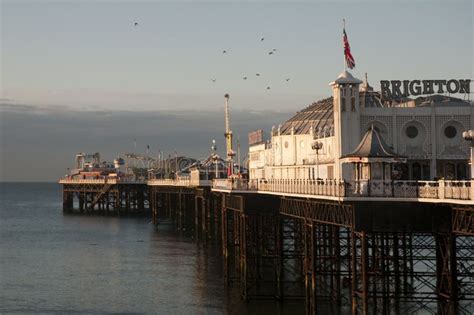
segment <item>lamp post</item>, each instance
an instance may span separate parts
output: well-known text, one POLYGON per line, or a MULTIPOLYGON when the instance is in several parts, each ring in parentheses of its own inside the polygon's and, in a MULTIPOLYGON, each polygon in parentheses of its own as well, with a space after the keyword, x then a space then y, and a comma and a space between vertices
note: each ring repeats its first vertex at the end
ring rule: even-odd
POLYGON ((470 169, 471 179, 474 179, 474 130, 466 130, 468 131, 464 131, 462 135, 463 137, 466 141, 470 141, 470 169))
POLYGON ((215 164, 215 177, 216 179, 219 178, 218 169, 218 157, 216 152, 217 148, 216 146, 216 142, 213 138, 212 143, 211 150, 213 151, 212 156, 212 158, 215 164))
POLYGON ((319 179, 319 150, 321 150, 323 146, 323 143, 318 141, 314 141, 312 144, 312 149, 316 151, 316 161, 317 169, 316 167, 317 175, 317 179, 319 179))
POLYGON ((178 155, 176 150, 174 151, 175 157, 175 178, 177 181, 178 177, 178 155))

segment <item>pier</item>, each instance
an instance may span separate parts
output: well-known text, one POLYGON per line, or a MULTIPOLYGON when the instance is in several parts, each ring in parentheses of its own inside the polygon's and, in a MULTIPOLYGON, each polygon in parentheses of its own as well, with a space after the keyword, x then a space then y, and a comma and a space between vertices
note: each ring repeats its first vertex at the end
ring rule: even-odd
POLYGON ((58 182, 63 186, 63 211, 66 213, 72 213, 77 212, 87 214, 124 214, 128 215, 150 213, 148 190, 149 191, 148 187, 145 181, 130 181, 114 179, 62 179, 58 182))
POLYGON ((472 181, 375 181, 295 180, 284 179, 250 180, 239 178, 203 178, 202 171, 194 170, 189 177, 175 178, 149 179, 145 181, 107 178, 101 179, 60 179, 63 189, 63 208, 65 212, 108 214, 150 214, 154 224, 171 220, 179 231, 201 242, 217 242, 222 248, 227 285, 239 285, 242 298, 246 300, 268 298, 281 300, 298 299, 305 303, 308 314, 317 314, 320 303, 334 305, 334 312, 341 307, 352 310, 352 314, 432 312, 442 314, 469 314, 474 306, 474 197, 472 181))
POLYGON ((219 158, 214 140, 209 157, 202 159, 177 157, 165 159, 129 154, 123 156, 141 160, 142 167, 133 167, 123 158, 115 159, 113 166, 99 160, 99 155, 78 154, 75 171, 59 182, 63 185, 63 206, 66 213, 75 208, 84 213, 124 213, 149 212, 154 225, 172 221, 178 231, 200 242, 214 242, 221 246, 224 263, 223 268, 227 285, 238 285, 243 300, 274 299, 281 301, 298 298, 305 306, 307 314, 335 313, 372 314, 472 314, 474 309, 474 144, 472 131, 463 131, 474 119, 471 102, 444 96, 434 96, 429 98, 385 100, 368 85, 345 71, 331 84, 334 96, 311 104, 284 123, 272 129, 266 140, 262 129, 249 133, 249 158, 243 167, 240 162, 240 146, 236 153, 233 146, 233 133, 230 127, 229 94, 225 94, 225 158, 219 158))

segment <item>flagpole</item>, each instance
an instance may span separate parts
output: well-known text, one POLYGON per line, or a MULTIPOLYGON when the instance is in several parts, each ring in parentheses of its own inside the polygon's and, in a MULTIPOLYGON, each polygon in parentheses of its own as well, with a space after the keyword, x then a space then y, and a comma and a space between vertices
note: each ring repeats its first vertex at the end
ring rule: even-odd
POLYGON ((344 48, 345 50, 344 43, 344 39, 345 23, 345 19, 343 19, 343 60, 344 68, 344 72, 348 71, 347 70, 346 60, 345 53, 344 48))

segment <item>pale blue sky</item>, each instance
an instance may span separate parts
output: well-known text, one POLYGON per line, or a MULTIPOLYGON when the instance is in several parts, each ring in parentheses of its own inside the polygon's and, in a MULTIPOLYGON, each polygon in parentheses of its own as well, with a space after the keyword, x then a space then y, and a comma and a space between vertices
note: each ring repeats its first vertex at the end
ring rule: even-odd
POLYGON ((200 108, 209 109, 221 106, 223 93, 230 93, 235 108, 298 110, 313 101, 331 94, 328 84, 342 71, 342 17, 346 18, 348 35, 357 66, 353 73, 361 79, 367 70, 371 84, 379 90, 379 79, 421 79, 472 78, 473 65, 473 1, 404 1, 270 2, 215 2, 103 1, 11 1, 1 0, 2 49, 2 97, 24 104, 65 105, 78 109, 111 108, 128 109, 200 108), (274 48, 278 49, 275 55, 267 55, 274 48), (260 78, 255 77, 256 72, 263 74, 260 78), (249 77, 248 81, 241 80, 244 75, 249 77), (132 26, 137 20, 139 27, 132 26))
POLYGON ((464 79, 473 77, 473 1, 389 1, 273 2, 267 1, 238 3, 206 2, 171 3, 152 1, 141 2, 131 1, 0 1, 1 16, 0 23, 0 181, 32 181, 55 180, 63 175, 66 168, 72 166, 75 152, 101 152, 104 159, 111 160, 119 153, 133 148, 133 139, 137 138, 137 152, 144 152, 148 143, 154 155, 160 150, 168 154, 177 150, 180 154, 199 158, 209 154, 210 141, 216 138, 219 151, 224 149, 223 94, 231 94, 231 125, 235 135, 240 136, 243 155, 247 152, 247 133, 258 128, 268 131, 314 101, 331 95, 329 84, 343 69, 342 18, 346 18, 348 35, 357 66, 352 73, 360 78, 368 71, 370 82, 377 90, 382 79, 464 79), (267 53, 275 48, 278 52, 271 56, 267 53))

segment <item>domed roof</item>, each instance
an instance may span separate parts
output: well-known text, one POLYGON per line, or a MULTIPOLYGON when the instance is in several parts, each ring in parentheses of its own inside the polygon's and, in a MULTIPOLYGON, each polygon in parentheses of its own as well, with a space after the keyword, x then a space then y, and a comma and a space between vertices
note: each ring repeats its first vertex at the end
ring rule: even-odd
POLYGON ((312 126, 317 130, 322 130, 330 128, 333 128, 334 123, 333 106, 333 96, 314 103, 302 110, 298 112, 291 118, 281 125, 281 135, 290 135, 294 127, 294 134, 309 134, 312 126))

